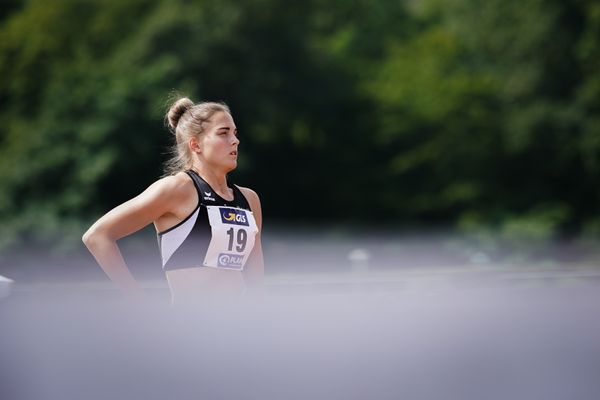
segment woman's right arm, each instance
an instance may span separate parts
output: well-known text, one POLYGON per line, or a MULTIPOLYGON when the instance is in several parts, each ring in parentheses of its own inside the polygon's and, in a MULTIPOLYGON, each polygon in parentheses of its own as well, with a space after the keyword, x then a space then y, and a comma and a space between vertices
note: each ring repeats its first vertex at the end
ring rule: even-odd
POLYGON ((143 291, 130 272, 117 245, 117 240, 138 231, 162 216, 175 210, 185 190, 180 180, 173 176, 162 179, 154 183, 138 196, 116 207, 103 216, 92 225, 82 237, 84 243, 109 278, 124 292, 129 295, 138 296, 142 295, 143 291))

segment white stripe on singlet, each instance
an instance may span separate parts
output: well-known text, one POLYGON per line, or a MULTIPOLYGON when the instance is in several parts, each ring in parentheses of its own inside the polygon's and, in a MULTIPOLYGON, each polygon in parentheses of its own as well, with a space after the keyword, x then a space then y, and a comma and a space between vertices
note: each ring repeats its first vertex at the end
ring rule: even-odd
POLYGON ((163 267, 164 267, 174 252, 178 249, 188 236, 192 230, 197 219, 200 210, 199 206, 194 213, 182 224, 160 235, 160 247, 163 267))

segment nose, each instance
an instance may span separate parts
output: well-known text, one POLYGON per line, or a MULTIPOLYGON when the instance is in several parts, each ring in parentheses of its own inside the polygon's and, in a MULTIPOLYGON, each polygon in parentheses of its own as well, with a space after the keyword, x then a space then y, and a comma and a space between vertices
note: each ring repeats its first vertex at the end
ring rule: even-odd
POLYGON ((232 144, 235 145, 239 145, 240 142, 238 137, 234 134, 232 134, 233 139, 232 140, 232 144))

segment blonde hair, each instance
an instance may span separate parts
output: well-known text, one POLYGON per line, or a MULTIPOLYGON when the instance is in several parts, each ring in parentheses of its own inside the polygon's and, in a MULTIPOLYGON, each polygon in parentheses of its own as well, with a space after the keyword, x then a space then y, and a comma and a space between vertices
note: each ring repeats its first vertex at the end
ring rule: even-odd
POLYGON ((209 121, 212 116, 219 112, 225 112, 231 114, 229 107, 225 103, 219 102, 201 102, 196 104, 187 97, 180 97, 173 102, 168 111, 165 117, 165 123, 171 132, 175 137, 175 143, 171 149, 171 158, 164 163, 164 176, 172 175, 191 168, 193 159, 188 144, 189 140, 193 137, 197 137, 204 132, 204 123, 209 121))

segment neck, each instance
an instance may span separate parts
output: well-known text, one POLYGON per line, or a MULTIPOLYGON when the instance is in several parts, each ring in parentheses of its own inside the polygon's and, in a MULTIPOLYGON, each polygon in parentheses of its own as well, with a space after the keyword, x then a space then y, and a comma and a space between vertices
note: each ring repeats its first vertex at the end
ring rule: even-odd
POLYGON ((229 188, 227 185, 226 173, 216 171, 201 164, 200 165, 196 164, 191 168, 196 172, 216 191, 223 194, 227 194, 229 192, 229 188))

